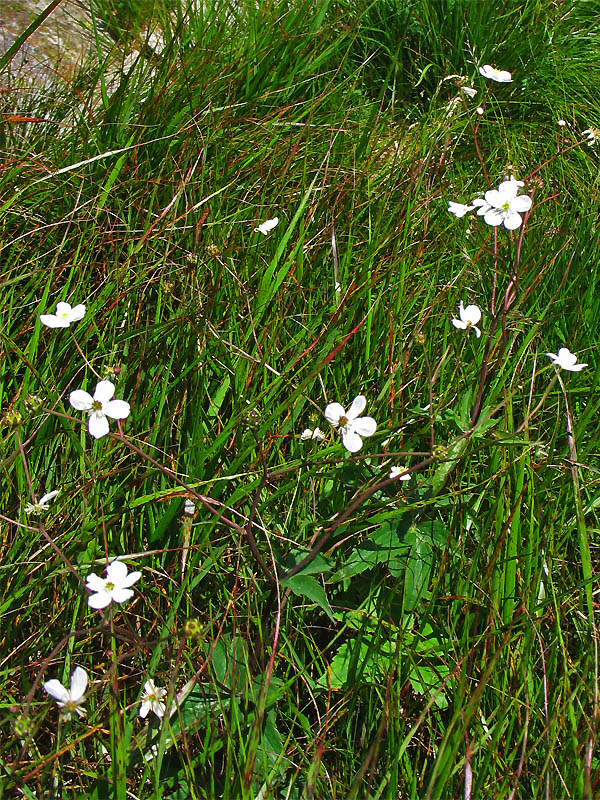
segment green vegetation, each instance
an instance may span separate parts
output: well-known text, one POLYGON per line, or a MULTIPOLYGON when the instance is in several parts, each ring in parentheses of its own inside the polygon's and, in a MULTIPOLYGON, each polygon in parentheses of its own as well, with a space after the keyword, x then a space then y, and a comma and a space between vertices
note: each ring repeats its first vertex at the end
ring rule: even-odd
POLYGON ((165 49, 150 41, 111 84, 107 62, 86 65, 74 81, 47 92, 6 92, 0 135, 1 331, 0 797, 403 800, 589 798, 599 795, 597 583, 600 490, 598 361, 598 151, 581 132, 600 123, 600 35, 594 2, 422 0, 126 4, 99 7, 98 25, 119 17, 122 38, 144 39, 153 12, 165 49), (514 174, 534 207, 518 230, 489 227, 480 216, 448 214, 447 201, 467 203, 514 174), (111 379, 132 413, 97 441, 88 434, 86 415, 68 403, 73 390, 93 392, 99 378, 111 379), (142 574, 131 600, 98 611, 88 607, 85 579, 117 555, 142 574), (322 415, 327 402, 349 403, 361 393, 379 427, 354 457, 322 415), (89 673, 85 718, 64 721, 42 684, 55 678, 67 685, 76 665, 89 673), (68 328, 49 329, 38 321, 60 301, 86 305, 86 316, 68 328), (144 682, 166 688, 171 717, 138 717, 144 682), (452 327, 461 301, 482 308, 482 336, 452 327), (567 346, 589 365, 580 372, 557 371, 546 354, 567 346), (513 71, 512 83, 486 82, 477 69, 485 63, 513 71), (38 518, 24 508, 55 488, 61 491, 38 518), (302 430, 320 426, 327 440, 301 441, 302 430), (280 224, 265 237, 253 228, 276 215, 280 224), (410 469, 408 482, 388 479, 392 465, 410 469))

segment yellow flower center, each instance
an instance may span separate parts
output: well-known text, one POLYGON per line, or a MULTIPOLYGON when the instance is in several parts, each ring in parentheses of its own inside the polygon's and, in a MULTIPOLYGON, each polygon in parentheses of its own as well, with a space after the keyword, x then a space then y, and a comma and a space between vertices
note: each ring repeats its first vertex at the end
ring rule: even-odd
POLYGON ((110 592, 111 590, 112 592, 115 588, 115 587, 114 583, 107 581, 105 584, 105 589, 110 592))

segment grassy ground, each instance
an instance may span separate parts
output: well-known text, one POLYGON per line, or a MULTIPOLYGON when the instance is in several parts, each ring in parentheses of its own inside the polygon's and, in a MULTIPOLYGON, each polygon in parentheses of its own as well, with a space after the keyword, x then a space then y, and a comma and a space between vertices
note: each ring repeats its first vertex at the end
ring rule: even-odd
POLYGON ((324 799, 591 798, 599 796, 597 603, 599 474, 598 381, 598 155, 581 131, 599 124, 600 36, 593 2, 411 0, 270 2, 101 6, 97 21, 139 42, 152 11, 165 32, 162 54, 144 48, 112 92, 97 62, 55 93, 5 92, 0 134, 2 501, 0 523, 0 795, 8 797, 324 799), (524 182, 534 208, 516 232, 447 213, 448 200, 468 202, 512 175, 524 182), (99 377, 111 379, 132 413, 97 442, 68 400, 73 389, 93 391, 99 377), (131 600, 99 611, 88 607, 85 579, 117 555, 142 574, 131 600), (348 404, 361 393, 379 428, 353 457, 322 415, 327 402, 348 404), (67 685, 75 665, 89 673, 85 717, 63 721, 42 683, 55 678, 67 685), (49 329, 38 321, 61 300, 86 304, 86 316, 68 329, 49 329), (138 716, 147 679, 167 690, 172 717, 138 716), (482 337, 453 327, 460 300, 482 308, 482 337), (580 372, 557 371, 546 354, 565 345, 589 365, 580 372), (477 70, 485 62, 513 71, 512 83, 488 82, 477 70), (61 491, 38 518, 24 507, 55 488, 61 491), (301 431, 318 425, 327 439, 302 442, 301 431), (280 224, 265 237, 253 228, 276 215, 280 224), (407 482, 388 479, 394 464, 411 471, 407 482))

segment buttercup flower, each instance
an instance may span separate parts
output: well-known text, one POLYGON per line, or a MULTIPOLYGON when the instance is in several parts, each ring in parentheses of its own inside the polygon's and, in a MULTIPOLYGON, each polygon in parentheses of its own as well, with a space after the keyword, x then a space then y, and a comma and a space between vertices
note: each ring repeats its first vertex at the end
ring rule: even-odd
POLYGON ((363 395, 359 395, 353 401, 347 412, 338 402, 328 404, 324 411, 324 415, 330 424, 340 430, 344 447, 351 453, 358 452, 362 446, 362 437, 367 437, 372 435, 376 432, 377 424, 373 418, 360 416, 366 407, 366 399, 363 395))
POLYGON ((42 496, 38 502, 30 503, 26 504, 24 510, 26 514, 40 515, 49 510, 49 502, 59 494, 59 490, 54 490, 42 496))
POLYGON ((116 386, 110 381, 104 380, 97 384, 93 397, 87 392, 83 390, 76 390, 70 393, 69 400, 71 406, 80 411, 87 411, 89 414, 88 431, 97 440, 109 432, 108 416, 113 419, 126 419, 130 412, 130 405, 122 400, 112 400, 116 386))
POLYGON ((56 315, 48 314, 40 315, 39 320, 45 325, 51 328, 68 328, 72 322, 81 320, 85 314, 85 305, 81 304, 71 307, 70 303, 62 302, 58 302, 56 308, 56 315))
POLYGON ((470 211, 474 210, 475 206, 473 205, 467 205, 449 200, 448 205, 448 211, 456 216, 456 217, 461 218, 470 211))
POLYGON ((520 214, 530 210, 532 203, 531 197, 524 195, 517 195, 518 189, 523 186, 523 181, 517 181, 512 176, 510 180, 501 182, 497 190, 490 190, 485 193, 484 198, 478 198, 473 201, 473 205, 478 207, 477 216, 483 216, 486 223, 492 226, 497 226, 503 224, 506 229, 511 230, 517 229, 523 223, 520 214))
POLYGON ((576 372, 580 371, 588 365, 587 363, 577 363, 577 356, 570 352, 568 348, 560 348, 557 354, 550 353, 546 353, 552 360, 553 364, 563 369, 576 372))
POLYGON ((112 602, 120 604, 130 599, 135 594, 130 587, 141 578, 141 572, 135 571, 128 574, 127 566, 119 560, 113 560, 106 569, 106 578, 102 579, 94 573, 88 575, 86 579, 86 588, 94 593, 88 597, 88 605, 95 609, 103 609, 112 602))
POLYGON ((316 440, 322 440, 326 437, 321 430, 317 427, 313 430, 308 428, 303 431, 300 437, 301 441, 316 440))
POLYGON ((405 472, 405 468, 397 466, 392 466, 389 474, 389 478, 397 478, 400 476, 399 480, 406 481, 410 480, 411 476, 410 474, 401 474, 405 472))
POLYGON ((269 232, 277 226, 279 221, 278 217, 274 217, 276 218, 269 219, 264 222, 260 224, 255 228, 254 227, 254 232, 259 232, 266 236, 269 232))
POLYGON ((75 667, 70 680, 70 687, 68 691, 57 679, 53 679, 44 683, 43 688, 49 695, 56 699, 59 709, 61 709, 61 719, 67 721, 71 719, 71 715, 75 713, 82 718, 85 714, 85 710, 82 706, 88 681, 87 673, 80 667, 75 667))
POLYGON ((465 308, 461 300, 459 307, 459 319, 452 319, 452 324, 457 328, 467 330, 471 328, 475 331, 477 338, 481 337, 481 332, 477 325, 481 318, 481 310, 475 305, 469 305, 465 308))
POLYGON ((163 701, 167 694, 167 689, 156 687, 153 680, 149 678, 144 685, 144 692, 141 698, 141 705, 139 711, 139 716, 145 719, 150 710, 161 720, 164 715, 167 707, 163 701))
POLYGON ((512 76, 510 72, 505 70, 500 70, 488 64, 487 64, 479 68, 480 74, 486 78, 490 79, 497 82, 512 82, 512 76))

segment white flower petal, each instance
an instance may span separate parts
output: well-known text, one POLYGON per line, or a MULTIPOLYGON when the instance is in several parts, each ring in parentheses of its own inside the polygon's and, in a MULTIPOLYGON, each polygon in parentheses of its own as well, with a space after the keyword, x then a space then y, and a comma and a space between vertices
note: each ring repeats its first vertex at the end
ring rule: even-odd
POLYGON ((327 405, 324 411, 324 415, 328 422, 332 425, 336 427, 339 425, 340 418, 346 416, 345 408, 340 404, 335 402, 327 405))
POLYGON ((98 439, 109 433, 109 424, 107 419, 103 412, 99 411, 93 411, 90 415, 88 423, 88 429, 90 434, 96 439, 98 439))
POLYGON ((86 588, 87 588, 94 592, 103 592, 105 588, 106 580, 93 573, 87 575, 86 580, 86 588))
POLYGON ((120 400, 112 400, 103 404, 103 413, 107 416, 114 419, 124 419, 128 417, 130 413, 130 405, 126 401, 120 400))
POLYGON ((374 418, 366 416, 354 420, 352 424, 352 430, 356 433, 363 437, 367 437, 373 435, 377 429, 377 424, 374 418))
POLYGON ((69 327, 69 323, 53 315, 39 315, 40 322, 46 326, 52 328, 62 328, 69 327))
POLYGON ((94 400, 101 402, 103 405, 109 402, 114 395, 115 387, 113 383, 108 380, 101 380, 96 386, 94 394, 94 400))
POLYGON ((532 205, 532 201, 530 197, 526 195, 521 195, 516 197, 511 204, 511 208, 515 211, 523 213, 529 211, 532 205))
POLYGON ((39 505, 41 506, 45 505, 51 500, 59 494, 59 490, 54 490, 50 492, 42 496, 42 497, 39 501, 39 505))
POLYGON ((56 306, 56 316, 61 317, 70 317, 71 313, 71 305, 66 302, 58 302, 56 306))
POLYGON ((354 453, 359 451, 362 447, 362 440, 360 436, 352 430, 342 430, 342 441, 345 447, 349 452, 354 453))
POLYGON ((128 569, 126 564, 120 560, 116 559, 111 561, 106 570, 106 579, 111 582, 117 585, 122 585, 123 581, 127 578, 128 569))
POLYGON ((133 589, 123 588, 115 588, 111 593, 113 602, 120 604, 125 602, 135 595, 133 589))
POLYGON ((475 324, 480 321, 481 317, 481 312, 478 306, 472 304, 467 306, 466 308, 462 307, 462 302, 461 304, 460 315, 461 319, 468 323, 475 324))
POLYGON ((121 580, 120 585, 123 587, 129 587, 138 581, 141 577, 141 571, 133 571, 128 574, 125 578, 121 580))
POLYGON ((466 323, 461 320, 457 319, 452 319, 451 321, 454 326, 455 327, 459 329, 466 329, 467 325, 466 323))
POLYGON ((149 700, 144 700, 141 705, 138 713, 140 717, 145 719, 147 717, 148 713, 150 710, 151 704, 149 700))
POLYGON ((43 686, 44 691, 60 702, 65 703, 70 700, 70 695, 67 689, 56 679, 53 679, 44 683, 43 686))
POLYGON ((92 595, 88 598, 88 604, 91 608, 98 609, 102 609, 106 607, 110 604, 112 598, 110 593, 102 591, 92 595))
POLYGON ((353 420, 360 416, 365 409, 367 404, 366 397, 362 395, 358 395, 353 401, 346 415, 348 420, 353 420))
POLYGON ((77 666, 72 673, 70 683, 70 689, 71 699, 75 702, 79 702, 82 698, 87 687, 88 679, 87 674, 83 668, 77 666))
POLYGON ((484 221, 488 224, 495 227, 501 225, 504 220, 504 213, 494 208, 492 208, 484 214, 484 221))
POLYGON ((475 325, 472 325, 472 329, 475 331, 477 339, 478 338, 480 338, 481 334, 481 330, 475 325))
POLYGON ((85 315, 86 309, 85 305, 79 304, 72 308, 71 313, 71 321, 78 321, 82 319, 85 315))
POLYGON ((522 219, 520 215, 515 211, 505 212, 503 221, 504 227, 508 230, 514 230, 519 228, 522 223, 522 219))
POLYGON ((69 394, 69 401, 72 407, 80 411, 88 411, 92 409, 93 401, 93 397, 87 392, 83 390, 75 390, 69 394))

